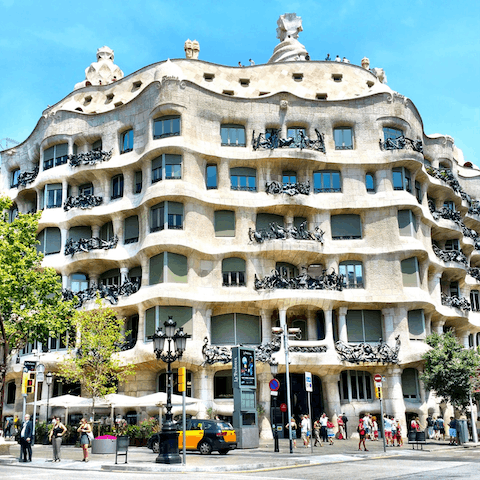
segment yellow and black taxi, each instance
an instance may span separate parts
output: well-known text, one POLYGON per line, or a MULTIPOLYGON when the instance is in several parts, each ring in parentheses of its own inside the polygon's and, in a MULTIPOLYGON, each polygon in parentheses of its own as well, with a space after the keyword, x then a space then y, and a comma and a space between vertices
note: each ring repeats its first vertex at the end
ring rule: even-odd
MULTIPOLYGON (((198 451, 202 454, 210 454, 214 451, 218 451, 221 454, 226 454, 237 447, 236 432, 230 423, 219 420, 189 419, 186 423, 186 451, 198 451)), ((158 453, 160 441, 160 433, 156 433, 149 438, 147 445, 153 452, 158 453)), ((180 429, 178 439, 179 449, 183 449, 183 433, 181 429, 181 423, 176 427, 180 429)))

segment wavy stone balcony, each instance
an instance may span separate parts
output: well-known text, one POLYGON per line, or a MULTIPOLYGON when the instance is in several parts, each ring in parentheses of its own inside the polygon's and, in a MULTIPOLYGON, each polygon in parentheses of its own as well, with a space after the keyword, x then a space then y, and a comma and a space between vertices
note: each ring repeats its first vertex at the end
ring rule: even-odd
POLYGON ((335 343, 335 348, 341 360, 350 363, 356 363, 354 364, 366 363, 398 364, 398 355, 401 343, 400 340, 400 336, 396 336, 396 345, 392 348, 385 342, 380 339, 378 344, 364 342, 358 343, 346 343, 340 340, 335 343))
POLYGON ((38 166, 37 165, 32 172, 27 171, 19 174, 18 179, 16 184, 12 184, 11 187, 14 188, 18 188, 18 186, 25 186, 28 184, 33 183, 37 176, 38 176, 39 170, 38 166))
POLYGON ((112 156, 112 150, 108 151, 98 150, 94 150, 87 152, 68 155, 68 162, 71 167, 76 167, 82 165, 95 165, 98 163, 110 160, 112 156))

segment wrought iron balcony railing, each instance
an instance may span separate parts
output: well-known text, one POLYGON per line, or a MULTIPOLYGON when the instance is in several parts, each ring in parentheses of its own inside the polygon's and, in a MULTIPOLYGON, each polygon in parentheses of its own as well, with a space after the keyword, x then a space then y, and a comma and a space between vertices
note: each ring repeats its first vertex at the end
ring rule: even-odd
POLYGON ((312 240, 317 241, 323 244, 323 236, 325 232, 316 227, 313 233, 306 229, 307 222, 305 221, 297 228, 296 226, 284 227, 275 222, 271 222, 269 225, 269 229, 263 229, 256 231, 250 228, 248 234, 251 242, 263 243, 266 240, 282 239, 282 240, 290 238, 298 240, 312 240))
POLYGON ((11 187, 14 188, 18 188, 18 186, 25 186, 30 183, 34 182, 34 181, 38 175, 39 171, 39 167, 37 166, 36 166, 33 171, 29 172, 27 171, 19 174, 16 184, 12 184, 11 187))
POLYGON ((463 311, 470 311, 471 307, 470 303, 467 299, 463 297, 452 296, 448 296, 442 292, 441 297, 441 301, 442 305, 443 305, 460 309, 463 311))
POLYGON ((342 361, 358 364, 363 363, 371 363, 394 364, 398 364, 398 355, 400 348, 400 336, 396 336, 396 344, 393 348, 380 339, 378 344, 364 342, 358 343, 346 343, 340 340, 335 343, 335 348, 342 361))
POLYGON ((309 195, 311 187, 309 181, 302 183, 283 183, 276 181, 272 181, 270 182, 266 182, 265 190, 267 194, 280 194, 284 193, 290 196, 294 196, 300 194, 305 195, 309 195))
POLYGON ((89 209, 102 204, 103 198, 99 196, 91 195, 82 195, 76 196, 71 196, 67 198, 65 202, 63 207, 64 211, 68 211, 73 208, 89 209))
POLYGON ((76 241, 72 239, 68 239, 65 245, 65 249, 64 254, 73 256, 75 253, 82 252, 88 252, 92 250, 101 249, 106 250, 116 248, 118 241, 118 236, 116 235, 109 240, 104 240, 98 237, 86 238, 82 238, 76 241))
POLYGON ((468 266, 468 262, 467 258, 462 251, 456 250, 443 250, 436 246, 437 245, 432 245, 432 248, 436 256, 445 262, 450 262, 452 261, 463 264, 466 268, 468 266))
POLYGON ((255 275, 254 285, 256 290, 291 289, 327 290, 335 290, 342 291, 344 287, 344 276, 340 274, 336 274, 334 270, 329 274, 327 274, 325 269, 320 277, 312 277, 307 273, 303 273, 291 278, 281 274, 275 268, 271 274, 266 276, 261 280, 255 275))
POLYGON ((93 150, 88 152, 68 155, 68 161, 71 167, 76 167, 80 165, 94 165, 98 163, 110 160, 112 156, 112 149, 109 152, 101 150, 93 150))
POLYGON ((379 142, 381 150, 397 150, 406 149, 415 151, 423 154, 423 143, 419 140, 415 141, 402 135, 396 138, 388 138, 384 141, 380 140, 379 142))
POLYGON ((323 135, 316 128, 315 131, 317 138, 316 140, 311 139, 300 130, 296 137, 288 137, 287 139, 283 139, 280 137, 281 131, 280 129, 267 133, 260 133, 256 138, 254 130, 252 134, 252 145, 254 150, 261 149, 293 148, 310 149, 325 153, 324 133, 323 135))
POLYGON ((480 282, 480 268, 476 267, 472 267, 468 269, 468 274, 478 281, 480 282))

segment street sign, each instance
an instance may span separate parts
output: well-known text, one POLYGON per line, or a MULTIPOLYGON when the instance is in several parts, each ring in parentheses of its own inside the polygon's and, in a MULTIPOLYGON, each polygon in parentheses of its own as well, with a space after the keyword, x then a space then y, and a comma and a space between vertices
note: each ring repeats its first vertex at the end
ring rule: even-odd
POLYGON ((282 412, 286 412, 287 410, 287 405, 286 403, 282 403, 280 406, 281 413, 282 412))
POLYGON ((305 388, 307 392, 313 392, 313 387, 312 374, 309 372, 305 372, 305 388))
POLYGON ((275 379, 270 380, 269 385, 271 391, 278 391, 280 387, 280 384, 278 380, 274 378, 275 379))
POLYGON ((382 376, 380 374, 376 374, 375 376, 374 374, 374 381, 377 383, 381 383, 382 381, 382 376))
POLYGON ((275 396, 274 397, 278 396, 278 391, 274 390, 271 390, 271 396, 275 396))

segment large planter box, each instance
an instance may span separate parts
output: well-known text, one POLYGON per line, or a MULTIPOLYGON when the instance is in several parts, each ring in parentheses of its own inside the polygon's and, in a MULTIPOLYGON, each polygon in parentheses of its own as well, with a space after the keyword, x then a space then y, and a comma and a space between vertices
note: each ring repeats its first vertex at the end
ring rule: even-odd
POLYGON ((94 454, 116 454, 116 439, 94 439, 92 442, 92 446, 91 453, 94 454))

